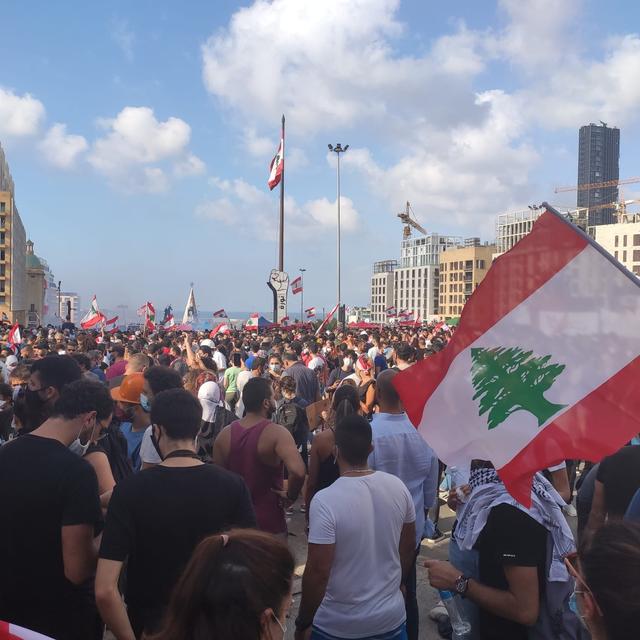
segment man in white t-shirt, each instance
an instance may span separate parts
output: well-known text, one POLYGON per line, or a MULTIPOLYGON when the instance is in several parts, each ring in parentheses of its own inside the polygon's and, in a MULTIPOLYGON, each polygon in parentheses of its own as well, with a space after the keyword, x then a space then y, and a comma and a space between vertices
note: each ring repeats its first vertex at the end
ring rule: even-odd
POLYGON ((400 589, 403 578, 410 570, 415 551, 415 510, 410 493, 401 480, 389 474, 368 469, 367 460, 372 448, 371 426, 366 419, 358 415, 352 415, 340 421, 335 428, 336 447, 340 478, 329 487, 315 494, 310 506, 308 556, 302 583, 302 597, 296 625, 296 640, 305 639, 308 628, 313 626, 311 638, 353 639, 384 636, 386 640, 399 640, 406 637, 406 619, 404 598, 400 589))

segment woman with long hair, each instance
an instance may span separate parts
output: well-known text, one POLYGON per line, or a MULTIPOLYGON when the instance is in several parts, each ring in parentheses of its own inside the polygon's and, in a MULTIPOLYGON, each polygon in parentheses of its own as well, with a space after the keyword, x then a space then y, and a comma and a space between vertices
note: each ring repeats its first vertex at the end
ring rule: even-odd
POLYGON ((375 384, 373 364, 370 358, 365 355, 361 355, 356 362, 356 370, 359 380, 358 390, 362 414, 369 419, 372 417, 375 403, 375 384))
POLYGON ((339 471, 333 455, 335 443, 335 425, 344 417, 360 412, 360 401, 356 387, 348 384, 342 384, 334 393, 331 406, 327 420, 327 428, 314 438, 309 459, 308 477, 305 498, 308 513, 310 503, 315 493, 331 485, 339 476, 339 471))
POLYGON ((206 538, 199 544, 173 592, 160 632, 149 637, 145 636, 145 640, 283 640, 286 630, 286 619, 292 602, 292 580, 294 568, 294 559, 285 542, 265 532, 239 529, 206 538))

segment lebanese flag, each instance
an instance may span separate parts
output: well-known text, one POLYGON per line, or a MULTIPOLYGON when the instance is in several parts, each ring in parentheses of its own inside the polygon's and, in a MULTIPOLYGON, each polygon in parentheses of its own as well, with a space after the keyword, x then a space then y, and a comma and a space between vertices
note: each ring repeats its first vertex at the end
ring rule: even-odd
POLYGON ((315 334, 316 337, 320 335, 325 328, 327 326, 331 319, 338 309, 339 304, 338 302, 325 318, 322 322, 318 328, 315 334))
POLYGON ((147 302, 146 304, 145 325, 147 329, 151 331, 155 330, 155 309, 151 302, 147 302))
POLYGON ((219 310, 213 313, 213 317, 215 318, 226 317, 227 315, 224 309, 219 309, 219 310))
POLYGON ((640 432, 640 395, 636 389, 640 371, 640 335, 636 329, 640 311, 640 282, 592 240, 545 203, 546 210, 535 223, 532 230, 512 250, 498 258, 466 304, 457 329, 447 347, 396 376, 394 382, 409 417, 443 462, 451 466, 465 466, 473 459, 491 460, 510 493, 524 506, 531 506, 531 478, 536 472, 569 458, 597 461, 614 452, 640 432))
POLYGON ((284 124, 283 126, 280 142, 277 152, 270 164, 270 172, 268 182, 269 189, 272 190, 280 183, 283 175, 284 167, 284 124))
POLYGON ((397 315, 397 310, 395 306, 391 306, 386 308, 386 313, 387 317, 396 317, 397 315))
POLYGON ((210 331, 209 337, 212 338, 219 334, 229 334, 231 333, 229 325, 226 323, 220 323, 210 331))
POLYGON ((305 309, 305 311, 307 319, 314 318, 316 315, 316 309, 315 307, 311 307, 307 309, 305 309))
POLYGON ((94 295, 92 299, 91 305, 89 310, 82 320, 80 324, 83 329, 88 329, 96 325, 105 320, 105 316, 100 312, 98 305, 96 296, 94 295))
POLYGON ((115 325, 115 324, 119 318, 119 316, 116 316, 112 318, 104 321, 105 326, 115 325))
POLYGON ((303 290, 302 277, 300 276, 296 278, 291 282, 292 295, 293 294, 295 295, 302 292, 303 290))
POLYGON ((10 345, 15 346, 22 343, 22 338, 20 329, 18 323, 15 323, 11 329, 8 335, 8 341, 10 345))
POLYGON ((174 314, 169 314, 166 319, 163 325, 164 328, 167 329, 171 328, 175 326, 175 319, 173 315, 174 314))
POLYGON ((11 623, 0 621, 0 640, 53 640, 51 637, 32 631, 11 623))
POLYGON ((281 318, 280 323, 281 325, 286 326, 288 323, 290 319, 288 316, 284 316, 286 317, 281 318))
POLYGON ((258 327, 258 323, 259 315, 258 313, 255 313, 250 316, 245 326, 248 327, 258 327))

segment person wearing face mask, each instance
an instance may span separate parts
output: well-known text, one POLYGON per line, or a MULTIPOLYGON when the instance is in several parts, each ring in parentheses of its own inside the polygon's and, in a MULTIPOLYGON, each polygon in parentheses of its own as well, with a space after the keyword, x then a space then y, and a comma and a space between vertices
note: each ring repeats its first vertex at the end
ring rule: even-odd
POLYGON ((195 449, 195 439, 201 424, 202 408, 197 399, 184 389, 170 389, 154 396, 151 414, 153 439, 161 458, 160 464, 127 478, 115 486, 108 509, 100 551, 95 584, 96 600, 104 622, 118 640, 131 640, 156 631, 160 625, 172 591, 194 550, 203 538, 223 531, 231 527, 255 527, 255 518, 248 490, 242 479, 215 465, 201 463, 195 449), (118 589, 118 581, 124 562, 128 557, 127 582, 124 595, 126 608, 118 589))
POLYGON ((51 355, 36 361, 32 365, 29 379, 25 391, 25 399, 27 414, 26 423, 21 430, 21 434, 29 433, 44 423, 47 418, 52 414, 53 409, 65 386, 82 378, 82 371, 79 365, 69 355, 51 355))
POLYGON ((201 637, 210 638, 228 638, 232 636, 235 640, 284 640, 287 628, 287 618, 292 602, 293 573, 295 566, 294 558, 284 542, 260 531, 232 530, 225 534, 205 538, 196 549, 175 590, 161 631, 147 640, 196 640, 201 637))
MULTIPOLYGON (((183 388, 183 383, 182 379, 176 371, 167 366, 154 366, 145 370, 142 391, 139 398, 141 407, 148 415, 151 411, 151 408, 154 397, 163 391, 179 388, 183 388)), ((160 463, 161 459, 154 446, 152 440, 152 427, 149 425, 144 433, 140 450, 140 455, 142 462, 142 469, 149 468, 160 463)))
POLYGON ((292 435, 286 428, 271 421, 276 408, 271 382, 261 377, 256 377, 249 380, 243 390, 242 400, 246 411, 245 417, 226 427, 215 440, 213 451, 213 461, 243 477, 249 489, 256 514, 258 528, 264 531, 285 536, 287 532, 284 509, 295 502, 303 485, 305 474, 305 467, 292 435), (288 473, 288 487, 284 489, 283 473, 285 466, 288 473))
POLYGON ((117 415, 121 419, 120 430, 127 443, 127 452, 133 471, 139 471, 142 465, 141 452, 142 441, 146 430, 150 424, 149 414, 142 408, 140 400, 144 384, 144 373, 133 373, 124 377, 121 385, 111 389, 111 396, 117 403, 117 415))
POLYGON ((352 350, 347 350, 342 358, 340 367, 332 370, 329 376, 328 383, 328 390, 330 391, 335 390, 344 379, 355 374, 354 365, 356 358, 355 352, 352 350))
POLYGON ((606 524, 585 541, 578 552, 565 557, 565 565, 575 581, 575 588, 570 600, 570 607, 588 630, 592 640, 630 640, 637 637, 640 624, 640 525, 615 521, 606 524))
POLYGON ((93 602, 87 592, 96 564, 97 553, 95 539, 102 521, 96 475, 90 464, 69 450, 73 441, 87 441, 99 428, 99 422, 107 420, 113 409, 113 403, 104 385, 87 380, 78 380, 67 385, 63 390, 50 417, 38 428, 0 448, 0 507, 3 517, 0 535, 0 620, 7 620, 60 640, 96 640, 102 637, 102 627, 93 602))

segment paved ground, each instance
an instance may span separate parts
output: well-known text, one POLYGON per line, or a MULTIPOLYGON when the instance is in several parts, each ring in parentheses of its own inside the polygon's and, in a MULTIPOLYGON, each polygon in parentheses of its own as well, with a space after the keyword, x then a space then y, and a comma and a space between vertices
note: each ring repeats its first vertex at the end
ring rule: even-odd
MULTIPOLYGON (((429 586, 427 572, 419 558, 417 565, 417 580, 418 602, 420 609, 420 632, 419 636, 421 640, 436 640, 440 638, 435 625, 428 617, 429 610, 437 603, 438 597, 437 592, 429 586)), ((299 513, 298 505, 296 505, 295 512, 289 523, 290 534, 289 539, 290 547, 298 562, 296 570, 296 575, 301 576, 304 570, 307 542, 304 530, 304 516, 299 513)), ((420 553, 420 558, 425 557, 447 560, 447 554, 450 530, 454 520, 454 513, 444 504, 441 508, 440 527, 445 535, 444 539, 436 543, 423 541, 420 553)), ((300 580, 298 576, 294 585, 294 606, 288 626, 286 638, 291 640, 294 636, 293 621, 297 613, 300 600, 300 580)))

